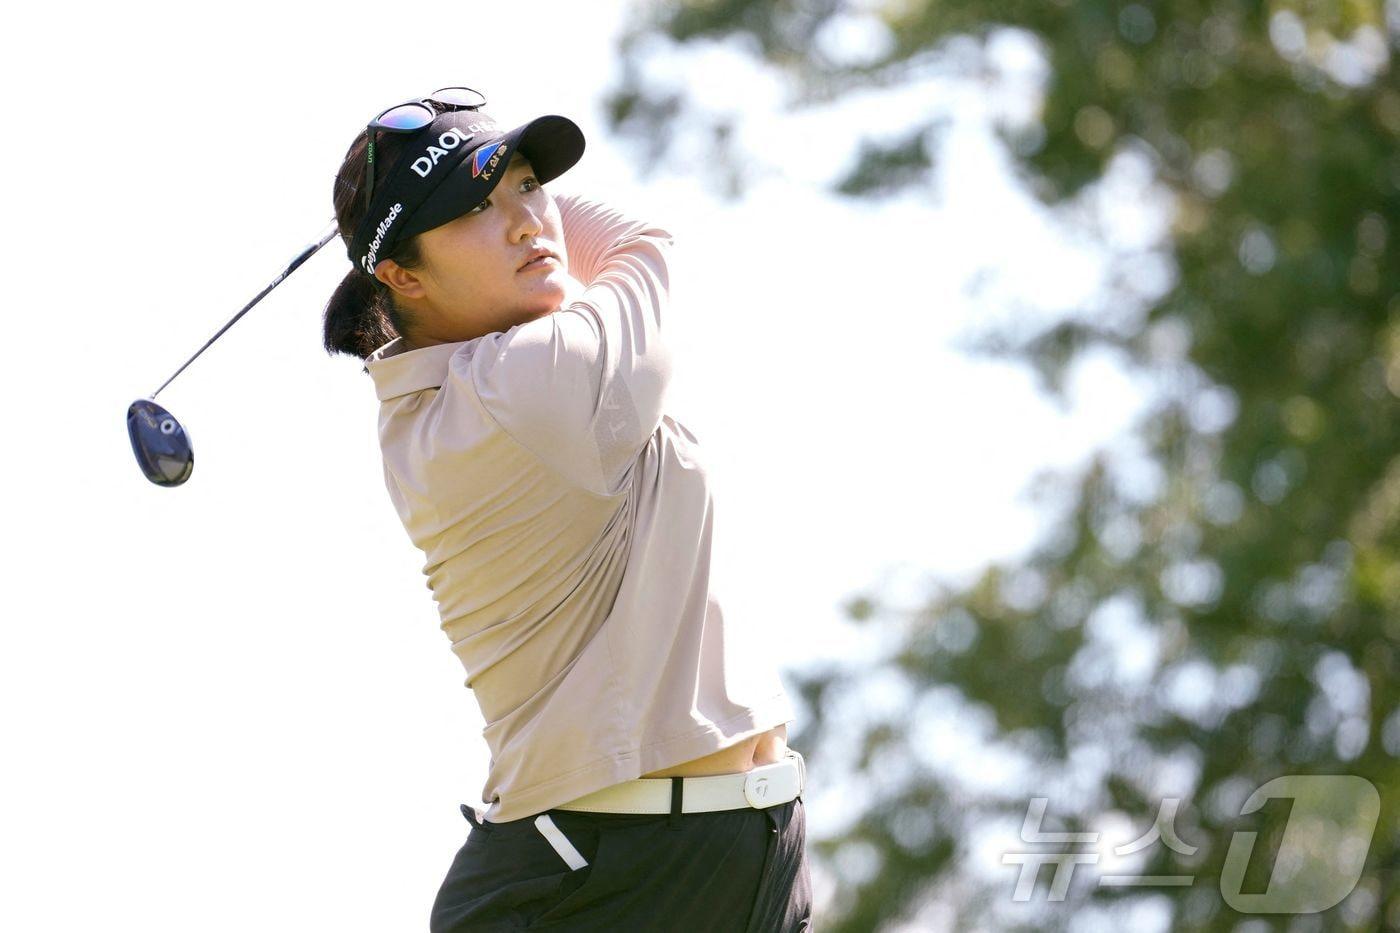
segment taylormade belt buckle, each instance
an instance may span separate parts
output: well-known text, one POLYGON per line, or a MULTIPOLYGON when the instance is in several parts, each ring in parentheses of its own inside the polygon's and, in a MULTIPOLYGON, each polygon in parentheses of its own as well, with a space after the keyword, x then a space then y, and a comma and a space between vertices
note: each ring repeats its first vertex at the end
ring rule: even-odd
POLYGON ((751 807, 762 809, 792 800, 800 794, 802 789, 802 767, 797 758, 789 757, 780 762, 756 767, 746 773, 743 790, 746 799, 751 807))

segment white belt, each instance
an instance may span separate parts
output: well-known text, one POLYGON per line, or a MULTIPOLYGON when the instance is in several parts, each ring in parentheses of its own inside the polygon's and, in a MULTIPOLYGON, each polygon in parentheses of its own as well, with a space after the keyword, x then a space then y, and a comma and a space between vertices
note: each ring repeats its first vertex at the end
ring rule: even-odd
MULTIPOLYGON (((758 766, 746 772, 681 778, 681 811, 685 813, 731 810, 749 807, 762 809, 791 801, 801 794, 805 781, 805 762, 800 753, 788 747, 784 760, 771 764, 758 766)), ((635 779, 610 786, 555 807, 561 810, 641 814, 668 814, 672 812, 673 777, 635 779)))

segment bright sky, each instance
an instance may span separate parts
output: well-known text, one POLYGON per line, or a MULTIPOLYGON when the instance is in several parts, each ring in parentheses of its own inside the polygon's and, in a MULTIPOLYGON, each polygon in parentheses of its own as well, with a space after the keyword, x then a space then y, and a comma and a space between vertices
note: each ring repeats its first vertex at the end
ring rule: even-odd
MULTIPOLYGON (((990 97, 938 103, 959 113, 939 188, 870 206, 822 197, 813 183, 844 167, 861 122, 856 108, 834 123, 774 120, 759 76, 692 63, 677 76, 719 101, 753 99, 746 135, 763 147, 758 186, 739 204, 720 201, 700 160, 645 182, 604 126, 599 100, 617 72, 613 5, 555 1, 520 7, 428 2, 410 5, 245 3, 194 13, 188 5, 31 6, 11 19, 4 67, 12 120, 5 152, 11 341, 2 377, 12 420, 5 460, 8 636, 0 664, 6 755, 0 927, 16 931, 418 930, 467 827, 456 805, 478 801, 488 762, 478 710, 443 634, 414 550, 382 486, 372 386, 355 361, 320 351, 321 307, 349 266, 337 239, 282 285, 159 397, 188 427, 197 455, 193 479, 173 491, 148 485, 133 462, 123 418, 129 402, 152 391, 328 223, 332 177, 351 138, 376 109, 449 83, 481 87, 503 123, 555 111, 575 118, 590 140, 583 162, 551 187, 617 201, 669 226, 677 238, 674 328, 681 358, 672 408, 708 449, 716 479, 718 562, 735 624, 766 626, 784 672, 871 649, 839 622, 841 601, 876 584, 912 601, 924 573, 950 578, 1026 548, 1039 523, 1021 495, 1035 469, 1072 463, 1126 425, 1142 395, 1107 359, 1083 367, 1069 413, 1044 400, 1019 368, 961 357, 950 341, 988 313, 963 294, 980 268, 1000 269, 1003 295, 1063 307, 1092 294, 1104 271, 1092 246, 1055 227, 1012 187, 980 118, 990 97)), ((1150 239, 1151 221, 1127 212, 1120 240, 1150 239)), ((911 120, 935 98, 903 97, 911 120)), ((834 818, 813 812, 813 834, 834 818)))

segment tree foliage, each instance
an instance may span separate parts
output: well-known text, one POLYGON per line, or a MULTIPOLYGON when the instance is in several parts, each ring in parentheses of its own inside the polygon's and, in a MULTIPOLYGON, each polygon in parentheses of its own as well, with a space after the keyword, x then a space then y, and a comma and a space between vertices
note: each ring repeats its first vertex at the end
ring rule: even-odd
MULTIPOLYGON (((1175 202, 1169 245, 1175 280, 1126 334, 1084 314, 1041 332, 998 335, 1052 381, 1086 349, 1112 342, 1139 368, 1164 374, 1168 391, 1135 431, 1147 458, 1132 464, 1106 450, 1082 474, 1060 477, 1048 488, 1064 504, 1053 531, 1024 562, 990 568, 969 588, 940 587, 917 612, 896 612, 868 593, 851 607, 861 625, 898 627, 901 647, 875 670, 834 667, 801 680, 812 721, 796 738, 818 771, 845 707, 875 678, 903 685, 902 709, 869 717, 853 759, 858 773, 905 775, 840 838, 819 841, 817 855, 839 866, 841 850, 870 846, 881 866, 871 878, 843 879, 826 930, 875 931, 935 900, 965 928, 994 927, 992 902, 1009 902, 1013 870, 989 887, 962 870, 976 829, 997 818, 1021 822, 1028 802, 929 768, 919 753, 931 717, 953 715, 987 723, 987 741, 1031 759, 1047 787, 1087 786, 1086 794, 1050 796, 1059 828, 1088 829, 1114 811, 1150 826, 1168 772, 1189 775, 1176 827, 1194 855, 1156 845, 1140 874, 1195 876, 1191 886, 1140 890, 1075 884, 1064 903, 1043 903, 1030 926, 1065 928, 1076 914, 1148 896, 1169 899, 1173 928, 1233 930, 1246 917, 1225 903, 1217 884, 1233 832, 1256 829, 1265 851, 1281 837, 1288 808, 1239 813, 1247 792, 1282 774, 1359 774, 1380 790, 1382 812, 1356 893, 1321 915, 1261 918, 1272 929, 1400 928, 1400 690, 1400 290, 1394 238, 1400 219, 1400 91, 1389 60, 1400 31, 1400 6, 1365 0, 1314 2, 1054 0, 663 0, 623 42, 624 74, 609 100, 614 123, 656 159, 667 157, 668 126, 686 118, 686 94, 647 81, 647 57, 709 40, 737 38, 786 76, 797 108, 868 88, 896 86, 963 36, 982 42, 1001 28, 1027 30, 1043 51, 1050 75, 1035 125, 1005 134, 1016 164, 1051 210, 1100 179, 1116 153, 1144 153, 1175 202), (830 56, 822 32, 856 20, 885 40, 863 61, 830 56), (1112 639, 1120 632, 1151 648, 1149 664, 1125 671, 1112 639)), ((913 127, 904 139, 867 142, 857 171, 837 185, 843 195, 868 198, 892 185, 924 184, 935 171, 934 136, 913 127)), ((1263 891, 1271 861, 1251 861, 1248 890, 1263 891)))

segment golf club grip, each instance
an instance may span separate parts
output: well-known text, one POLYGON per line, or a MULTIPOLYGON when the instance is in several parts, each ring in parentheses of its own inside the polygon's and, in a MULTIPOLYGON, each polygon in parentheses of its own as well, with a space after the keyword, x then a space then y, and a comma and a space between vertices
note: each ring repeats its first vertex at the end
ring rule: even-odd
POLYGON ((318 241, 309 245, 289 264, 282 277, 290 274, 313 255, 331 239, 337 235, 339 231, 338 221, 333 220, 318 241))

